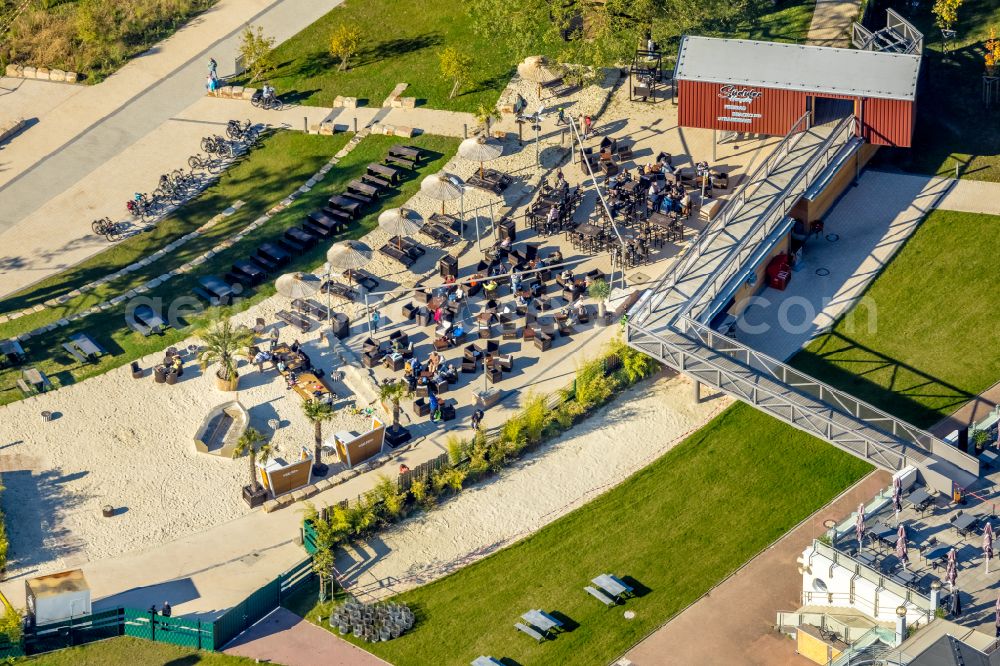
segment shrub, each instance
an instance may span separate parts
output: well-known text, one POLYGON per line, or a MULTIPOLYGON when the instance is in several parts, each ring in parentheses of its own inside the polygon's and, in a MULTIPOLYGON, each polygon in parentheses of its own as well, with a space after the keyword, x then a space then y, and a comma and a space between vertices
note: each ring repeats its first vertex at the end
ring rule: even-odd
POLYGON ((524 436, 529 444, 535 444, 541 441, 546 426, 550 421, 550 411, 548 407, 546 396, 531 392, 527 398, 518 419, 522 422, 524 436))
POLYGON ((585 363, 577 369, 575 384, 575 400, 584 410, 601 405, 612 395, 614 389, 613 380, 605 375, 603 358, 585 363))
POLYGON ((384 474, 380 474, 378 483, 373 491, 376 501, 381 501, 385 514, 389 518, 395 518, 401 513, 403 506, 405 496, 399 492, 397 484, 384 474))
POLYGON ((342 24, 335 29, 330 38, 330 50, 331 54, 340 60, 339 71, 345 71, 348 67, 348 63, 350 58, 355 55, 360 47, 362 39, 362 34, 359 27, 351 25, 342 24))
POLYGON ((18 643, 21 641, 23 629, 22 618, 19 612, 11 606, 7 606, 4 614, 0 619, 0 636, 3 636, 12 643, 18 643))
POLYGON ((453 434, 448 436, 447 441, 447 448, 450 464, 453 466, 460 464, 466 457, 466 444, 456 435, 453 434))
POLYGON ((435 503, 435 497, 426 480, 418 480, 412 482, 410 489, 410 493, 415 501, 421 506, 426 509, 432 507, 435 503))

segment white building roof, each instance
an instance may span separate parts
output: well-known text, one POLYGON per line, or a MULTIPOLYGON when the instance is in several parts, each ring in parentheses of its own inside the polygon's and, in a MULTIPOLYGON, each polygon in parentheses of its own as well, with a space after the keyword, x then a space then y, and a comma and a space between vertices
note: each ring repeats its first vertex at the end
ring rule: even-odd
POLYGON ((921 56, 903 54, 747 40, 683 36, 675 70, 675 79, 785 89, 850 96, 895 99, 913 101, 915 97, 921 56))

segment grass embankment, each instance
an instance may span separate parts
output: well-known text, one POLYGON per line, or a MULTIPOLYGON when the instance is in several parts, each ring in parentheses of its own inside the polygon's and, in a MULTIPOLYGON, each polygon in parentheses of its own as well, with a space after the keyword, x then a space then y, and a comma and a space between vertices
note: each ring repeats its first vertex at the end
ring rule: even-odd
MULTIPOLYGON (((182 320, 186 325, 179 329, 168 329, 164 335, 145 338, 129 330, 124 322, 125 304, 30 339, 25 345, 29 358, 26 364, 44 371, 57 387, 75 383, 176 343, 190 335, 194 329, 218 313, 218 308, 208 308, 199 315, 182 320), (96 364, 79 364, 62 349, 61 344, 76 332, 85 332, 111 353, 96 364)), ((369 162, 381 160, 398 138, 371 135, 365 139, 329 173, 322 182, 231 248, 215 256, 191 273, 176 277, 142 296, 161 300, 165 311, 176 298, 190 296, 199 276, 224 274, 236 259, 250 255, 261 242, 278 239, 285 229, 298 225, 306 213, 317 208, 332 195, 344 191, 347 182, 360 176, 369 162)), ((346 234, 318 245, 310 252, 296 259, 287 270, 310 269, 322 263, 330 243, 338 239, 359 237, 377 226, 377 214, 381 209, 401 205, 419 189, 419 175, 438 171, 457 149, 458 140, 426 135, 406 141, 428 151, 432 158, 416 173, 412 172, 391 194, 378 200, 379 208, 370 207, 346 234)), ((259 172, 248 170, 236 178, 249 181, 253 189, 269 189, 274 195, 262 198, 260 207, 248 204, 236 214, 244 216, 240 227, 253 220, 306 180, 336 151, 339 144, 331 143, 329 137, 295 135, 303 142, 301 159, 310 161, 304 177, 291 179, 279 170, 271 172, 271 177, 281 180, 280 187, 271 188, 268 180, 260 177, 259 172)), ((0 370, 0 405, 23 397, 14 384, 21 367, 0 370)), ((272 280, 250 292, 245 291, 239 307, 245 308, 275 293, 272 280)), ((174 256, 168 265, 154 270, 143 282, 185 262, 181 256, 174 256)), ((211 216, 233 200, 227 197, 211 208, 211 216)), ((280 149, 268 153, 283 162, 280 149)), ((208 249, 219 241, 220 236, 200 250, 208 249)), ((7 329, 0 328, 0 337, 11 335, 7 329)))
MULTIPOLYGON (((945 56, 941 30, 935 26, 932 12, 933 2, 919 3, 915 9, 912 3, 896 0, 889 4, 917 26, 925 35, 923 69, 917 103, 918 113, 914 148, 889 155, 890 159, 900 167, 917 172, 954 177, 957 164, 962 178, 1000 182, 1000 122, 996 103, 988 110, 982 102, 985 44, 991 27, 1000 27, 1000 0, 981 0, 974 3, 966 2, 958 9, 957 39, 947 47, 952 50, 945 56)), ((884 25, 884 2, 871 12, 873 25, 884 25)))
MULTIPOLYGON (((481 653, 514 660, 510 663, 559 665, 607 663, 690 603, 871 469, 869 465, 743 404, 732 407, 667 454, 614 489, 521 542, 445 578, 397 597, 412 606, 419 618, 413 631, 394 641, 361 646, 396 665, 467 664, 481 653), (640 595, 623 607, 636 613, 634 620, 625 620, 621 610, 611 612, 581 589, 602 572, 611 572, 634 584, 640 595), (513 629, 520 615, 534 607, 562 616, 570 630, 540 645, 513 629)), ((317 623, 328 614, 326 607, 310 607, 304 595, 293 608, 317 623)))
MULTIPOLYGON (((494 35, 476 33, 465 3, 452 0, 423 0, 417 7, 399 0, 352 0, 334 9, 276 49, 277 71, 269 77, 280 93, 307 105, 330 106, 337 95, 353 96, 369 106, 379 106, 399 82, 410 84, 404 95, 414 97, 433 108, 473 112, 482 104, 493 106, 508 82, 520 57, 498 43, 494 35), (454 99, 448 98, 453 82, 441 76, 439 54, 447 47, 455 47, 473 59, 473 83, 464 86, 454 99), (362 35, 362 47, 346 71, 338 71, 339 61, 329 53, 331 35, 341 24, 357 27, 362 35)), ((778 4, 773 12, 752 19, 736 27, 733 36, 780 41, 803 41, 808 29, 814 5, 814 0, 790 0, 778 4)), ((546 43, 542 37, 548 25, 538 25, 536 34, 528 38, 534 52, 556 57, 563 45, 546 43)), ((674 52, 679 34, 669 21, 660 21, 657 27, 658 34, 663 33, 666 55, 674 52)), ((699 33, 711 33, 714 27, 709 16, 699 33)))
POLYGON ((930 213, 913 236, 869 288, 864 299, 827 334, 817 338, 794 357, 792 364, 813 376, 921 427, 929 427, 998 380, 997 371, 1000 366, 1000 333, 995 324, 993 307, 1000 285, 991 248, 1000 246, 1000 217, 939 210, 930 213))
MULTIPOLYGON (((124 64, 128 59, 145 51, 177 30, 193 17, 214 5, 218 0, 46 0, 30 3, 12 24, 9 31, 0 41, 0 65, 12 63, 78 72, 88 84, 100 82, 124 64)), ((0 0, 0 18, 10 16, 24 0, 0 0)))
POLYGON ((15 662, 27 666, 196 666, 244 666, 259 663, 252 659, 196 650, 129 637, 120 637, 23 659, 15 662))

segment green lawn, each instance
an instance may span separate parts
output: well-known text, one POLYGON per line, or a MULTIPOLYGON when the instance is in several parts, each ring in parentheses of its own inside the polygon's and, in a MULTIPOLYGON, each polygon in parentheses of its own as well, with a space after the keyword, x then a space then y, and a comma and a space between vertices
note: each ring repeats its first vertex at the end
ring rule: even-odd
MULTIPOLYGON (((363 647, 398 666, 436 664, 466 665, 480 653, 535 666, 607 663, 693 601, 749 559, 870 470, 870 465, 740 403, 729 409, 664 456, 607 493, 528 538, 454 574, 397 597, 415 609, 419 620, 414 630, 397 640, 363 647), (591 578, 608 571, 634 583, 640 597, 611 612, 583 591, 591 578), (561 614, 571 630, 539 646, 512 626, 531 607, 561 614), (637 614, 630 622, 621 615, 626 608, 637 614)), ((305 596, 291 607, 316 622, 325 609, 311 608, 305 596)))
MULTIPOLYGON (((409 83, 405 96, 414 96, 430 107, 457 111, 475 111, 481 103, 492 107, 507 83, 519 58, 490 36, 476 34, 465 5, 461 0, 421 0, 417 10, 410 0, 349 0, 276 48, 277 71, 269 77, 281 95, 308 105, 330 106, 337 95, 355 96, 369 106, 380 106, 398 82, 409 83), (448 99, 452 83, 440 75, 439 54, 447 46, 455 46, 473 58, 475 83, 464 87, 454 99, 448 99), (329 53, 330 35, 342 24, 358 26, 363 34, 363 47, 347 71, 338 71, 339 63, 329 53)), ((815 0, 787 0, 777 4, 775 11, 735 27, 734 36, 785 41, 804 40, 811 18, 815 0)), ((555 56, 553 47, 540 42, 544 26, 540 26, 535 40, 537 52, 555 56)), ((708 18, 703 32, 718 34, 708 18)), ((670 21, 665 21, 668 42, 678 36, 670 32, 670 21)), ((676 45, 668 43, 665 50, 671 54, 676 45)))
POLYGON ((258 663, 251 659, 189 649, 171 645, 127 637, 121 637, 24 659, 14 662, 28 666, 228 666, 244 666, 258 663))
POLYGON ((870 320, 861 302, 854 317, 844 317, 829 334, 817 338, 793 359, 793 365, 922 428, 930 426, 997 381, 1000 364, 1000 331, 995 322, 996 293, 1000 292, 1000 275, 996 270, 993 249, 1000 244, 1000 217, 936 210, 929 215, 911 239, 868 289, 865 301, 873 303, 877 315, 870 320))
POLYGON ((0 338, 9 337, 73 314, 144 283, 196 257, 247 225, 262 213, 300 186, 348 142, 350 135, 318 136, 295 132, 277 132, 266 137, 256 148, 220 176, 219 180, 158 224, 153 231, 137 235, 113 245, 80 264, 0 300, 0 312, 11 312, 35 305, 71 291, 137 261, 201 226, 239 199, 247 203, 242 209, 218 223, 204 235, 187 242, 166 258, 141 270, 131 273, 63 306, 0 325, 0 338))
MULTIPOLYGON (((179 329, 168 329, 164 335, 144 338, 126 328, 123 318, 125 307, 118 307, 88 317, 30 340, 24 346, 30 357, 26 363, 45 372, 57 387, 75 383, 176 343, 190 335, 193 327, 203 323, 218 310, 212 307, 202 314, 183 319, 189 325, 179 329), (87 333, 112 354, 99 363, 83 365, 72 359, 60 346, 71 334, 79 331, 87 333)), ((143 296, 162 299, 165 309, 177 298, 190 295, 200 276, 224 274, 236 258, 248 256, 263 241, 280 237, 284 230, 300 223, 306 213, 317 208, 331 195, 343 191, 346 183, 362 174, 369 162, 381 160, 398 138, 381 136, 368 136, 335 167, 322 182, 260 228, 249 234, 240 242, 198 267, 196 272, 176 277, 143 296)), ((344 237, 359 238, 377 225, 377 214, 381 209, 400 205, 418 191, 420 176, 438 171, 457 149, 458 140, 430 135, 407 139, 407 143, 424 148, 432 158, 420 167, 419 173, 412 173, 389 195, 378 200, 380 208, 370 207, 362 219, 354 224, 344 237)), ((0 405, 22 398, 14 383, 21 368, 8 368, 0 372, 0 405)), ((337 238, 320 244, 309 253, 297 259, 287 270, 299 268, 311 269, 323 263, 328 246, 337 238)), ((331 156, 329 137, 300 135, 301 139, 317 140, 317 162, 308 171, 310 175, 331 156)), ((245 308, 273 294, 273 282, 269 281, 241 300, 240 307, 245 308)), ((278 200, 261 200, 261 207, 247 205, 239 213, 245 216, 244 222, 252 221, 278 200)), ((249 171, 241 178, 266 186, 249 171)), ((279 191, 282 198, 295 187, 283 187, 279 191)), ((185 260, 175 257, 170 268, 179 265, 185 260)), ((297 179, 286 185, 299 185, 305 179, 297 179)), ((153 277, 168 268, 163 266, 153 277)))
MULTIPOLYGON (((946 60, 942 54, 941 31, 933 25, 933 17, 930 12, 933 2, 922 2, 914 12, 907 3, 896 0, 892 3, 903 16, 913 21, 925 33, 924 73, 918 94, 918 119, 913 149, 891 156, 898 166, 918 172, 954 176, 956 164, 960 166, 962 178, 1000 182, 1000 109, 987 110, 981 102, 982 76, 984 72, 983 43, 988 37, 990 26, 1000 27, 1000 0, 981 0, 964 3, 958 10, 957 39, 956 48, 946 60)), ((884 22, 882 9, 871 15, 884 22)))

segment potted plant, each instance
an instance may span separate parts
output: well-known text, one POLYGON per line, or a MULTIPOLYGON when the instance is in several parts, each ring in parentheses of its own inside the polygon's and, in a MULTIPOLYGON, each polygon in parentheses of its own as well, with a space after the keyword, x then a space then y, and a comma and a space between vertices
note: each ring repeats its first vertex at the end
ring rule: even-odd
POLYGON ((204 332, 201 337, 206 345, 199 355, 199 361, 203 371, 213 363, 219 366, 215 374, 216 386, 220 391, 237 391, 239 378, 237 367, 237 356, 244 353, 254 341, 254 336, 251 330, 244 326, 234 326, 229 319, 217 323, 213 328, 204 332))
POLYGON ((322 462, 322 424, 332 419, 334 415, 334 411, 331 405, 317 400, 311 400, 303 403, 303 411, 306 417, 314 426, 314 460, 312 472, 314 476, 325 476, 329 467, 322 462))
POLYGON ((489 136, 491 126, 494 121, 500 120, 500 115, 494 106, 488 106, 484 104, 480 104, 475 114, 476 120, 485 131, 485 136, 489 136))
POLYGON ((263 504, 267 497, 267 490, 260 485, 257 476, 257 460, 264 464, 273 456, 274 452, 272 447, 264 435, 252 427, 248 427, 243 433, 239 439, 233 453, 233 459, 247 454, 249 462, 250 484, 243 487, 242 492, 244 499, 252 509, 263 504))
POLYGON ((603 279, 597 279, 589 286, 588 291, 589 295, 597 301, 598 311, 598 319, 602 325, 607 325, 607 321, 606 302, 610 295, 611 291, 610 285, 603 279))
POLYGON ((971 431, 970 435, 970 439, 974 445, 976 455, 981 454, 989 441, 989 435, 987 431, 978 428, 971 431))
POLYGON ((408 384, 400 379, 383 383, 380 387, 379 397, 383 404, 391 402, 392 414, 392 425, 386 430, 385 437, 389 444, 395 447, 409 440, 411 436, 408 430, 399 424, 400 406, 400 400, 411 395, 408 384))

